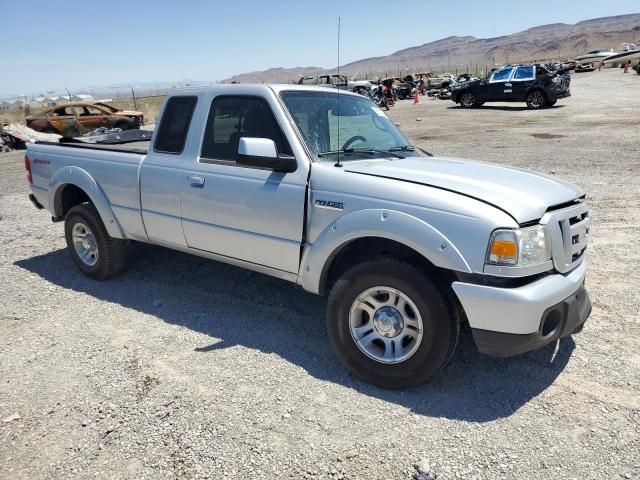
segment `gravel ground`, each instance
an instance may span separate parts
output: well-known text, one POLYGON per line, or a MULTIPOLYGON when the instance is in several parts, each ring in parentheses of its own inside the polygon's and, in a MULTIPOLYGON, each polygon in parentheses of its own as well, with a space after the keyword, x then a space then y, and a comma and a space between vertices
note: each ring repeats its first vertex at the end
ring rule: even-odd
POLYGON ((21 152, 0 155, 0 478, 7 479, 129 478, 134 479, 225 478, 427 479, 420 472, 442 479, 595 479, 640 478, 640 286, 638 229, 640 225, 640 137, 639 76, 614 70, 574 75, 573 96, 547 111, 530 112, 517 105, 489 105, 477 110, 460 110, 448 101, 422 99, 421 105, 402 102, 389 113, 417 144, 439 154, 474 158, 532 168, 576 182, 587 189, 595 221, 590 245, 588 285, 594 308, 583 333, 540 351, 505 360, 478 355, 467 332, 451 365, 430 384, 414 390, 389 392, 363 383, 348 375, 332 353, 324 326, 325 300, 273 278, 151 246, 133 246, 129 271, 115 280, 99 284, 80 275, 64 248, 63 228, 29 205, 21 152))

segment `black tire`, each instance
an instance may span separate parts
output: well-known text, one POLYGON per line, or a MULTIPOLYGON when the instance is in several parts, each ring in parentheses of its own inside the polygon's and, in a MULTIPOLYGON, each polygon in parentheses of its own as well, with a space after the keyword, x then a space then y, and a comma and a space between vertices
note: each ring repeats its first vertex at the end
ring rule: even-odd
POLYGON ((327 327, 329 336, 337 354, 347 368, 355 375, 368 382, 383 388, 396 389, 416 386, 426 382, 445 367, 454 352, 459 337, 459 322, 442 293, 431 279, 421 270, 409 264, 391 259, 379 259, 362 263, 348 270, 334 285, 329 296, 327 308, 327 327), (350 326, 350 312, 355 300, 370 288, 383 286, 403 292, 415 305, 422 319, 423 329, 422 339, 414 353, 406 359, 398 363, 383 363, 372 358, 363 352, 353 339, 350 326))
POLYGON ((534 90, 527 94, 526 103, 529 109, 536 110, 544 108, 547 104, 547 100, 546 96, 544 92, 540 90, 534 90))
POLYGON ((476 96, 472 92, 468 91, 462 93, 459 98, 459 101, 462 108, 472 108, 477 106, 478 102, 476 96))
POLYGON ((549 107, 553 107, 557 102, 557 100, 552 100, 554 101, 547 101, 546 106, 549 107))
POLYGON ((69 251, 74 261, 82 273, 91 278, 98 280, 105 280, 114 276, 123 271, 126 263, 126 249, 125 241, 110 237, 100 217, 99 213, 93 204, 85 203, 71 208, 65 218, 65 237, 69 251), (91 258, 97 262, 92 266, 82 259, 74 244, 73 235, 76 225, 81 231, 83 225, 93 237, 92 242, 97 248, 97 254, 91 258))

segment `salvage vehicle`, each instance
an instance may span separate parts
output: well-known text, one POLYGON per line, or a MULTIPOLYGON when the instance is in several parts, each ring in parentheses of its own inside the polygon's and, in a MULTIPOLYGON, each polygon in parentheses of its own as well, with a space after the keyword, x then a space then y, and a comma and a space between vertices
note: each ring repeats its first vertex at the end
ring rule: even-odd
POLYGON ((349 81, 345 75, 332 74, 334 75, 307 76, 300 78, 298 82, 299 85, 312 85, 337 88, 343 90, 348 90, 363 95, 367 95, 372 86, 371 82, 364 80, 362 81, 350 80, 349 81))
POLYGON ((413 92, 414 87, 413 83, 408 81, 401 77, 387 77, 380 80, 380 83, 391 89, 395 98, 394 99, 404 100, 411 97, 413 92))
POLYGON ((610 56, 618 54, 611 49, 597 49, 581 55, 575 57, 575 61, 579 64, 588 64, 601 63, 606 58, 610 56))
POLYGON ((425 83, 428 89, 442 88, 446 88, 451 85, 454 78, 452 74, 445 73, 441 74, 437 74, 433 72, 420 72, 413 75, 416 79, 422 79, 425 83))
POLYGON ((570 97, 570 76, 565 70, 537 64, 515 66, 510 65, 494 70, 487 79, 458 83, 451 86, 452 91, 451 100, 465 108, 479 107, 486 102, 526 102, 529 109, 539 109, 555 105, 558 99, 570 97))
POLYGON ((592 308, 584 286, 590 218, 584 191, 569 183, 529 171, 474 161, 431 156, 410 144, 393 122, 367 98, 353 93, 308 86, 236 84, 172 91, 165 98, 158 126, 149 141, 129 144, 35 143, 28 146, 25 164, 33 205, 50 210, 53 221, 63 222, 68 251, 81 273, 102 281, 124 270, 128 241, 154 244, 246 268, 292 282, 315 294, 328 295, 327 330, 338 356, 355 375, 381 387, 398 388, 422 384, 443 369, 454 353, 462 323, 469 324, 479 351, 492 355, 508 356, 530 351, 580 331, 592 308))
POLYGON ((45 133, 55 133, 67 137, 74 137, 101 127, 112 128, 119 128, 123 130, 140 128, 144 120, 143 113, 135 111, 123 111, 111 106, 101 103, 91 103, 78 102, 60 105, 47 109, 40 113, 26 118, 26 125, 31 129, 45 133))

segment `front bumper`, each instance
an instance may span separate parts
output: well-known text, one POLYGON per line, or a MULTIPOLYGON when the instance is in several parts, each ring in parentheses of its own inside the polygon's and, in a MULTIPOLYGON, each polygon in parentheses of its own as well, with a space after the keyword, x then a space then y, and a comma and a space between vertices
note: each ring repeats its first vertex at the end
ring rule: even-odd
POLYGON ((586 259, 568 274, 553 274, 518 288, 503 288, 460 282, 453 282, 452 287, 461 303, 473 332, 478 347, 481 352, 499 356, 510 356, 543 346, 560 337, 576 332, 587 318, 591 310, 591 305, 584 284, 586 269, 586 259))
POLYGON ((591 312, 591 303, 586 289, 582 285, 576 293, 556 305, 549 308, 542 316, 539 330, 531 334, 512 334, 476 329, 472 329, 473 336, 477 347, 480 352, 488 355, 500 357, 507 357, 523 353, 540 348, 560 338, 579 333, 591 312))

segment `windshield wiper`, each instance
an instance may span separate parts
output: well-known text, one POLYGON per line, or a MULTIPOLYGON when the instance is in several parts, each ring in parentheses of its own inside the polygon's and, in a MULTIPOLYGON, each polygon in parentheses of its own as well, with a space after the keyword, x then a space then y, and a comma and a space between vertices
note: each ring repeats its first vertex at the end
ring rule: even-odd
POLYGON ((398 151, 407 151, 411 152, 415 151, 416 146, 415 148, 413 145, 402 145, 404 146, 392 147, 387 150, 391 152, 398 151))
POLYGON ((346 154, 381 154, 394 157, 394 158, 403 159, 406 157, 395 153, 391 150, 385 150, 366 148, 346 148, 346 149, 330 151, 322 152, 318 153, 318 157, 322 157, 331 155, 335 155, 343 153, 346 154))
POLYGON ((412 152, 416 150, 417 149, 421 151, 423 153, 430 157, 433 157, 433 154, 419 147, 418 147, 411 145, 404 145, 397 147, 393 147, 389 149, 390 152, 397 151, 405 151, 412 152))

